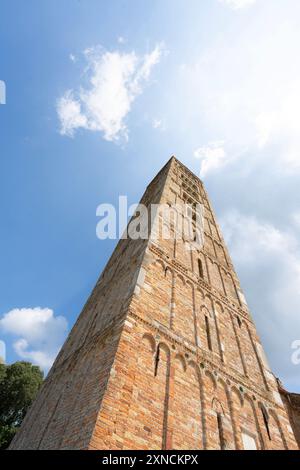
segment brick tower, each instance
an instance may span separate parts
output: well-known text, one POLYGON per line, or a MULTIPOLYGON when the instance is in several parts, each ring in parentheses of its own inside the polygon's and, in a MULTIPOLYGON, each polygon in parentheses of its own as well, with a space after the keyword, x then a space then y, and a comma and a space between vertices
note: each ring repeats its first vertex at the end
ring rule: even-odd
MULTIPOLYGON (((200 250, 190 249, 193 242, 173 237, 166 239, 121 239, 75 324, 12 444, 11 449, 298 449, 287 411, 282 402, 277 383, 268 365, 242 291, 202 182, 173 156, 148 186, 141 202, 147 206, 151 204, 201 204, 204 208, 204 245, 200 250)), ((163 221, 173 231, 172 221, 163 221)))

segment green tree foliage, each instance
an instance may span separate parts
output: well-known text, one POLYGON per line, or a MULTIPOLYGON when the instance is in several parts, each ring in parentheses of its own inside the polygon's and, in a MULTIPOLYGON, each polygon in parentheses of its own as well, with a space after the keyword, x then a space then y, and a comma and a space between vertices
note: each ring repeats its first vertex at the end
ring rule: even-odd
POLYGON ((39 367, 35 366, 28 362, 21 361, 10 365, 0 364, 0 449, 6 449, 9 445, 17 430, 25 416, 28 409, 35 398, 43 380, 43 373, 39 367))

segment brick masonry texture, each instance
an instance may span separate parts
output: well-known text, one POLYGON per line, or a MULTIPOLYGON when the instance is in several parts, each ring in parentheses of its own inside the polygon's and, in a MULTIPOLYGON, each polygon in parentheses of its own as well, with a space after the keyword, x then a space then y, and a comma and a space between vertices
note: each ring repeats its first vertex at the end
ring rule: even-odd
MULTIPOLYGON (((291 413, 267 362, 239 282, 202 182, 173 156, 149 185, 141 201, 144 205, 165 204, 201 203, 204 208, 204 246, 199 250, 189 250, 190 240, 162 239, 159 229, 157 239, 121 239, 58 356, 41 389, 11 445, 11 449, 245 449, 250 443, 258 449, 298 449, 291 413)), ((160 223, 173 230, 172 220, 161 218, 160 223)))
POLYGON ((279 388, 282 398, 284 404, 287 410, 291 425, 292 428, 299 447, 300 449, 300 394, 290 393, 285 390, 280 383, 279 388))

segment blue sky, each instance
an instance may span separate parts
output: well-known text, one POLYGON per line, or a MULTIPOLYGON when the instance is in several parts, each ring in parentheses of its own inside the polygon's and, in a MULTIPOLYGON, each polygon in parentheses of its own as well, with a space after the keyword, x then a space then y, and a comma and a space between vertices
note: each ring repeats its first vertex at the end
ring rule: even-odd
POLYGON ((299 186, 300 178, 300 136, 299 129, 300 87, 299 31, 300 7, 298 0, 227 0, 101 1, 65 0, 31 1, 2 0, 0 8, 0 79, 5 81, 7 90, 6 105, 0 105, 1 231, 0 339, 6 343, 8 363, 23 357, 37 362, 46 370, 77 316, 117 242, 96 239, 96 207, 103 202, 117 203, 119 195, 127 195, 130 203, 137 202, 151 179, 173 153, 204 180, 222 227, 261 337, 274 370, 291 390, 300 390, 299 365, 292 363, 292 343, 300 339, 300 253, 299 244, 300 222, 299 186))

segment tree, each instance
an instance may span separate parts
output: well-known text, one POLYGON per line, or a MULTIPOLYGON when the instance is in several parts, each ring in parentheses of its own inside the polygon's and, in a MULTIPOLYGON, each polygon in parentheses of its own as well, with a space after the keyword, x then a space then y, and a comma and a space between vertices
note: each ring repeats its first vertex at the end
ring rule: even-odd
POLYGON ((43 381, 43 373, 39 367, 35 366, 28 362, 21 361, 10 365, 0 364, 0 449, 6 449, 9 445, 17 430, 21 424, 29 407, 35 398, 40 387, 43 381))

